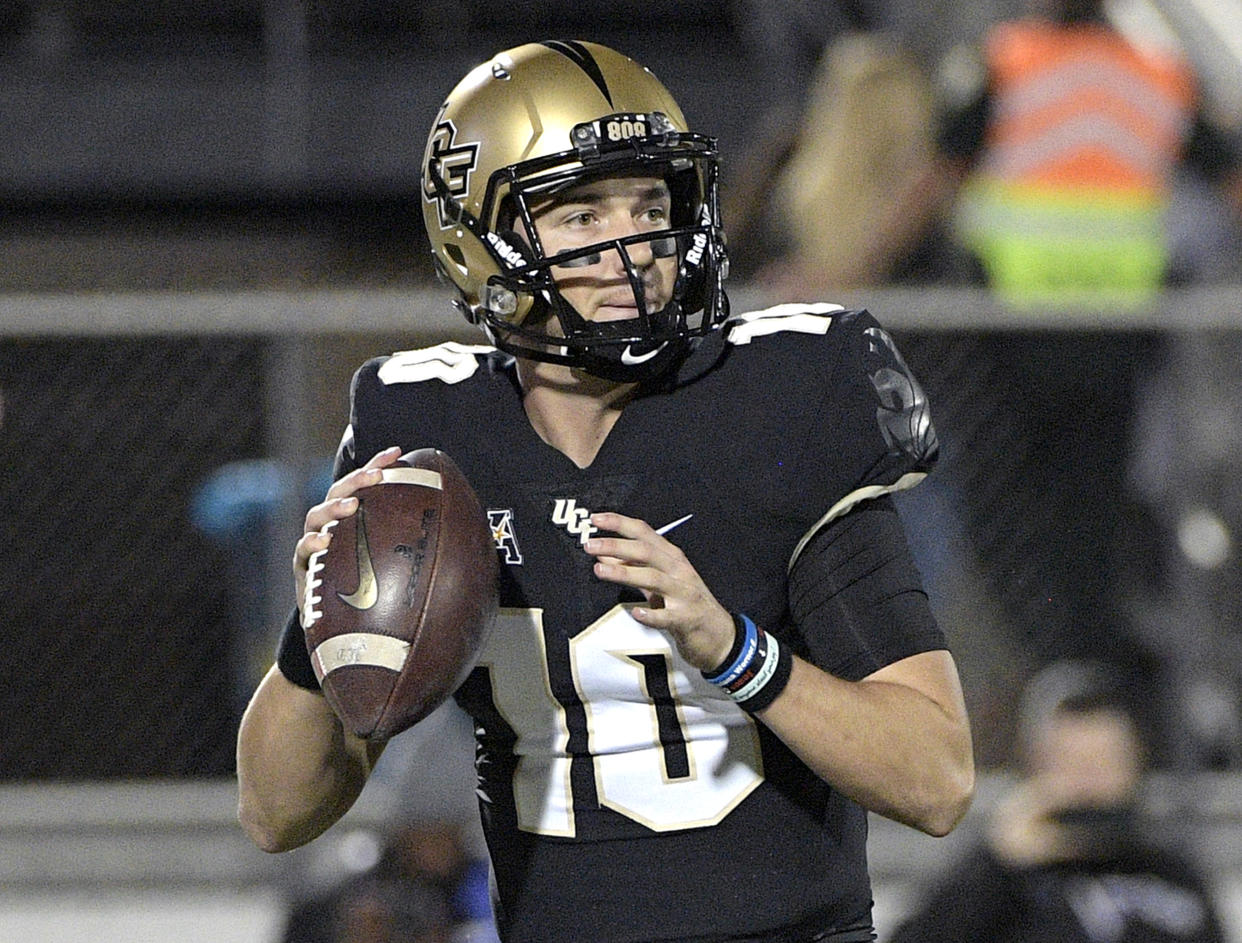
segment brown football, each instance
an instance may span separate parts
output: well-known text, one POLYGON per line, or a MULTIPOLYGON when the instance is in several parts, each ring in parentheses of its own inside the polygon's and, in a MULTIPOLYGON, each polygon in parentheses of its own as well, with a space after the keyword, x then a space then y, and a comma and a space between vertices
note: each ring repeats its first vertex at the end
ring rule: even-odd
POLYGON ((487 518, 471 485, 446 453, 427 448, 409 452, 383 473, 383 482, 357 492, 360 506, 354 515, 329 525, 332 539, 327 549, 311 556, 302 616, 311 661, 327 699, 349 731, 369 739, 387 739, 415 724, 446 700, 475 665, 498 608, 498 564, 487 518))

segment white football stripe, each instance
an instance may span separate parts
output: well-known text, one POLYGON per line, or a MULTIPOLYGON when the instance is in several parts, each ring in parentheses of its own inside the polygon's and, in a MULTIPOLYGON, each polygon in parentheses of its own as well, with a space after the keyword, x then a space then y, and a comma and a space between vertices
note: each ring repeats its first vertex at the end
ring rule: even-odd
POLYGON ((895 483, 888 485, 872 485, 859 488, 843 497, 805 533, 796 546, 787 566, 787 572, 793 568, 794 564, 807 544, 818 531, 832 521, 846 513, 863 501, 906 490, 913 487, 926 478, 926 472, 906 472, 895 483))
POLYGON ((731 315, 725 325, 728 342, 737 345, 749 344, 755 337, 787 331, 814 334, 826 334, 832 320, 828 315, 844 310, 841 305, 825 303, 804 304, 790 303, 777 305, 766 309, 731 315))
POLYGON ((442 478, 440 473, 428 469, 404 467, 390 467, 382 470, 382 483, 410 484, 442 490, 442 478))
POLYGON ((327 674, 335 670, 353 665, 376 666, 399 672, 404 665, 411 644, 396 638, 374 633, 346 633, 324 640, 312 653, 312 664, 320 683, 327 674))

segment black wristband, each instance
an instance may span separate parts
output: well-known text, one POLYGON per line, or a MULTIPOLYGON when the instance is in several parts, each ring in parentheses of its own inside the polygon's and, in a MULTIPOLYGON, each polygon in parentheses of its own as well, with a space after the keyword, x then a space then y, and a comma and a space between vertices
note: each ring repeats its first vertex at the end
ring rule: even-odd
POLYGON ((738 613, 734 615, 735 629, 735 641, 730 653, 718 668, 711 672, 702 672, 704 679, 725 691, 732 700, 749 713, 754 713, 768 707, 786 687, 792 672, 792 653, 774 637, 766 633, 745 615, 738 613))
POLYGON ((277 651, 277 664, 282 675, 295 685, 314 692, 320 692, 321 688, 312 666, 298 610, 294 608, 281 634, 277 651))
POLYGON ((793 660, 791 651, 787 646, 779 645, 775 637, 765 633, 764 639, 769 648, 767 656, 769 660, 775 656, 775 666, 771 674, 749 698, 740 695, 734 699, 742 709, 752 714, 759 712, 767 707, 783 692, 791 677, 793 660))
POLYGON ((738 614, 732 614, 735 627, 735 639, 730 651, 720 664, 711 671, 702 671, 701 673, 706 680, 715 683, 728 672, 729 668, 738 660, 747 637, 746 626, 742 616, 738 614))

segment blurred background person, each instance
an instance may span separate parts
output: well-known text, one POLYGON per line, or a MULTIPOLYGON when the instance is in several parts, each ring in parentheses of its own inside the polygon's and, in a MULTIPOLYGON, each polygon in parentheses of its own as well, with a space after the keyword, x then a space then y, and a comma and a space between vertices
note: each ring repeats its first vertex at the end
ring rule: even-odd
POLYGON ((491 920, 486 861, 471 854, 460 828, 450 823, 431 820, 411 820, 394 828, 385 840, 375 865, 345 876, 292 903, 281 939, 283 943, 494 943, 496 934, 491 920))
MULTIPOLYGON (((1010 303, 1105 306, 1144 302, 1167 284, 1238 275, 1240 260, 1233 249, 1242 215, 1242 159, 1235 129, 1209 103, 1176 34, 1158 15, 1123 31, 1108 12, 1122 5, 1099 0, 1037 0, 971 5, 967 14, 936 8, 936 15, 959 23, 957 40, 950 43, 933 16, 911 14, 892 4, 844 4, 816 21, 798 0, 763 5, 750 22, 781 25, 772 35, 789 37, 783 64, 768 55, 785 107, 773 109, 742 161, 744 186, 728 208, 736 241, 768 263, 757 270, 761 280, 815 294, 889 282, 973 282, 987 285, 1010 303), (772 170, 779 176, 775 196, 763 202, 772 170), (805 64, 815 43, 820 49, 812 67, 805 64)), ((762 58, 764 43, 751 40, 762 58)))
MULTIPOLYGON (((994 24, 980 47, 954 49, 942 65, 937 88, 945 109, 939 136, 940 159, 934 167, 950 184, 934 191, 951 197, 952 238, 981 268, 982 279, 1005 300, 1013 303, 1104 306, 1149 301, 1166 284, 1195 276, 1195 265, 1185 257, 1176 268, 1168 219, 1178 172, 1185 165, 1200 179, 1217 184, 1219 201, 1235 215, 1242 209, 1242 181, 1236 144, 1221 128, 1212 125, 1193 66, 1176 47, 1149 34, 1141 43, 1109 22, 1105 0, 1027 0, 1025 17, 994 24)), ((1223 214, 1200 220, 1201 227, 1226 225, 1223 214)))
MULTIPOLYGON (((733 179, 724 202, 732 242, 739 247, 733 262, 736 276, 758 279, 777 295, 786 289, 802 293, 884 283, 896 275, 893 266, 904 267, 905 250, 920 232, 891 211, 905 211, 914 198, 899 198, 894 189, 924 183, 924 170, 934 154, 934 104, 928 64, 944 52, 942 29, 946 27, 960 39, 963 16, 943 3, 849 2, 826 4, 805 0, 734 0, 734 17, 751 59, 773 91, 769 108, 752 127, 730 168, 733 179)), ((970 11, 977 16, 1000 5, 999 0, 979 0, 970 11)))
POLYGON ((1065 661, 1047 666, 1032 679, 1024 694, 1017 747, 1022 776, 997 806, 979 845, 947 871, 892 937, 892 943, 932 943, 969 940, 976 943, 1218 943, 1225 940, 1208 885, 1190 856, 1172 843, 1182 837, 1156 831, 1142 814, 1145 744, 1129 700, 1142 686, 1126 688, 1122 675, 1101 662, 1065 661))
MULTIPOLYGON (((1161 368, 1172 385, 1208 375, 1209 356, 1181 353, 1182 339, 1109 325, 1117 310, 1152 303, 1167 286, 1237 276, 1242 166, 1235 132, 1217 120, 1194 69, 1169 28, 1117 18, 1121 4, 1092 0, 1020 0, 996 5, 954 43, 888 4, 846 5, 825 36, 821 58, 808 79, 805 104, 778 163, 761 151, 743 178, 767 182, 757 167, 773 167, 778 182, 768 202, 738 203, 728 221, 741 258, 751 255, 757 283, 787 296, 831 294, 877 283, 987 285, 994 298, 1021 311, 1064 312, 1065 331, 998 330, 990 311, 980 308, 979 329, 925 345, 938 365, 922 372, 936 378, 944 362, 970 365, 935 392, 944 423, 944 475, 933 496, 956 517, 1005 624, 1034 666, 1061 657, 1111 656, 1180 688, 1208 659, 1170 652, 1163 628, 1178 617, 1162 608, 1155 632, 1129 602, 1136 558, 1155 556, 1143 537, 1155 528, 1148 496, 1135 494, 1134 461, 1151 447, 1131 419, 1152 409, 1139 380, 1161 368), (957 455, 987 454, 991 473, 971 487, 957 477, 957 455), (980 385, 990 391, 989 414, 958 409, 980 385), (1172 655, 1181 667, 1169 675, 1160 665, 1172 655)), ((1154 480, 1202 479, 1193 467, 1173 477, 1166 462, 1154 480)), ((803 6, 792 0, 772 6, 791 23, 803 6)), ((935 508, 909 507, 912 533, 935 508)), ((1193 500, 1165 494, 1155 503, 1170 508, 1193 500)), ((1226 682, 1214 697, 1218 705, 1237 693, 1226 682)), ((1183 466, 1195 461, 1201 449, 1176 457, 1183 466)), ((1208 642, 1195 642, 1195 652, 1215 652, 1208 642)))

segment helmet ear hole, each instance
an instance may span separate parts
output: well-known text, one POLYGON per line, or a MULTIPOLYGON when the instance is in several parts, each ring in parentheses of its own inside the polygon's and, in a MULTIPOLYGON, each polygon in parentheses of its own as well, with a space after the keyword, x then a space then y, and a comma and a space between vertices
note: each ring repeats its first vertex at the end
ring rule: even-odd
POLYGON ((454 243, 445 243, 443 247, 445 255, 449 257, 450 261, 456 266, 462 277, 468 276, 469 270, 463 253, 458 245, 454 243))

